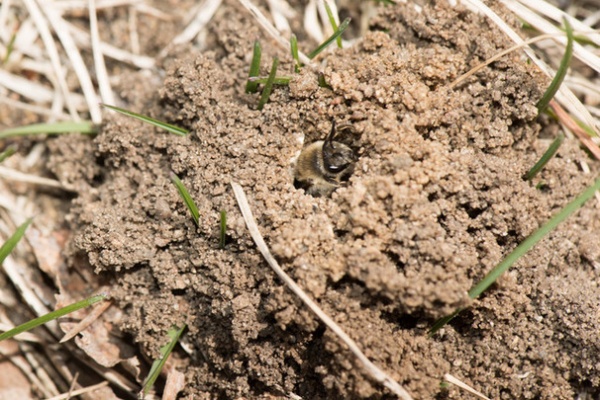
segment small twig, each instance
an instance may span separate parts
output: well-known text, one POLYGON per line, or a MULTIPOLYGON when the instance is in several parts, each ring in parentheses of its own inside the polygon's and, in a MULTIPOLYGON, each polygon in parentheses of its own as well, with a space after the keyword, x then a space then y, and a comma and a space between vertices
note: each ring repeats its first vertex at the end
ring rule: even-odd
POLYGON ((506 55, 514 51, 525 47, 538 41, 551 38, 558 35, 552 34, 543 34, 530 39, 526 41, 516 45, 497 54, 484 62, 474 67, 470 70, 460 76, 447 86, 448 89, 452 89, 471 76, 477 72, 485 67, 501 58, 506 55))
POLYGON ((444 376, 444 380, 455 385, 472 394, 482 399, 487 400, 492 400, 480 392, 476 390, 462 381, 450 374, 445 374, 444 376))
POLYGON ((406 390, 386 373, 369 360, 359 348, 357 344, 345 333, 343 329, 316 304, 296 283, 291 277, 287 275, 279 265, 269 250, 259 230, 242 187, 235 182, 231 182, 232 187, 237 201, 250 234, 262 255, 273 270, 286 285, 308 306, 311 311, 347 345, 350 350, 359 360, 373 379, 381 383, 403 400, 413 399, 406 390))

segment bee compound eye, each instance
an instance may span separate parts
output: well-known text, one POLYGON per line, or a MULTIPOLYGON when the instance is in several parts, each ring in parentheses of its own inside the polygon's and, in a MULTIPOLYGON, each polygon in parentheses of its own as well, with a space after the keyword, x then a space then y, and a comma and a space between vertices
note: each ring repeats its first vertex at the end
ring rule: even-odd
POLYGON ((327 165, 326 167, 329 172, 336 173, 342 172, 343 170, 347 168, 348 164, 343 164, 345 165, 327 165))

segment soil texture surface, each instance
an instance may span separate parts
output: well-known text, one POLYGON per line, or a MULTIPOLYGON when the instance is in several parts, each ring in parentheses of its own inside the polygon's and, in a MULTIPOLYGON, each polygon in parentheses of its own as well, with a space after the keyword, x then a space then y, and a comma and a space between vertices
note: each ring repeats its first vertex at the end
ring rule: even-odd
MULTIPOLYGON (((96 138, 64 136, 50 142, 52 170, 62 182, 78 191, 66 220, 72 232, 68 245, 69 266, 97 273, 92 289, 106 287, 120 312, 111 329, 138 343, 149 358, 156 358, 171 326, 188 324, 181 346, 170 361, 185 375, 184 399, 272 399, 294 394, 303 399, 394 399, 384 387, 370 379, 354 356, 274 275, 252 241, 230 187, 232 181, 242 185, 263 236, 281 266, 358 344, 368 357, 395 379, 416 399, 464 399, 466 393, 441 383, 448 372, 494 399, 571 399, 583 394, 600 395, 599 243, 600 211, 592 200, 533 249, 480 298, 472 302, 466 293, 513 249, 593 181, 600 168, 573 139, 566 139, 556 156, 532 182, 522 178, 544 152, 559 127, 537 117, 536 104, 549 82, 519 51, 511 53, 449 90, 454 79, 512 45, 488 20, 464 8, 437 1, 416 11, 414 4, 379 7, 366 32, 343 49, 331 49, 295 75, 292 58, 261 30, 252 16, 235 1, 225 1, 207 27, 204 47, 176 48, 164 61, 164 77, 133 73, 117 87, 124 107, 191 130, 189 136, 179 137, 117 114, 109 115, 96 138), (328 196, 315 197, 294 185, 295 160, 306 145, 326 138, 334 120, 339 128, 335 139, 351 148, 357 159, 352 175, 328 196), (275 55, 281 59, 278 75, 291 75, 290 86, 276 86, 262 112, 256 109, 261 94, 244 93, 255 39, 261 42, 263 53, 261 75, 266 76, 275 55), (170 179, 173 172, 183 181, 200 210, 196 226, 170 179), (461 307, 467 308, 434 337, 427 335, 433 322, 461 307), (226 247, 219 248, 219 211, 227 212, 226 247), (581 162, 587 162, 592 172, 582 173, 581 162), (318 85, 320 73, 329 87, 318 85)), ((302 49, 314 49, 299 20, 294 28, 302 49)), ((351 4, 341 11, 358 20, 359 8, 351 4)))

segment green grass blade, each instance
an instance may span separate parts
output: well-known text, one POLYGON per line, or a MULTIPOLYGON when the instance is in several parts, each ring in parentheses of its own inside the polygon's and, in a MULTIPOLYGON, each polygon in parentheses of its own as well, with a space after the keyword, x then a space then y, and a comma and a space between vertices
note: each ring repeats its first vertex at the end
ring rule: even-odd
POLYGON ((565 136, 561 131, 557 138, 553 141, 549 147, 543 155, 538 161, 527 173, 524 177, 525 180, 530 180, 537 175, 556 153, 564 140, 565 136))
POLYGON ((434 335, 444 326, 457 316, 463 309, 464 308, 459 308, 449 315, 441 318, 435 321, 435 322, 429 331, 429 335, 430 337, 434 335))
POLYGON ((226 239, 227 219, 227 215, 225 210, 221 210, 220 213, 220 238, 219 247, 222 249, 226 248, 225 247, 226 239))
MULTIPOLYGON (((249 78, 258 76, 259 74, 262 50, 259 41, 255 41, 253 51, 253 56, 250 67, 249 78)), ((246 90, 245 88, 246 93, 256 93, 258 89, 258 83, 249 80, 246 85, 246 90)))
POLYGON ((14 47, 14 43, 16 39, 17 34, 17 30, 15 29, 12 35, 6 48, 6 52, 2 62, 3 64, 7 64, 14 47))
POLYGON ((191 214, 193 219, 197 226, 199 226, 199 212, 197 207, 195 203, 190 195, 188 191, 180 179, 174 174, 172 174, 171 179, 178 191, 184 202, 191 214))
POLYGON ((185 136, 190 132, 183 128, 173 125, 154 119, 150 117, 139 114, 114 106, 105 104, 100 104, 103 106, 124 115, 129 116, 167 131, 176 135, 185 136))
POLYGON ((181 329, 175 326, 168 330, 168 335, 170 340, 167 344, 160 348, 160 357, 154 361, 148 374, 144 382, 142 391, 143 397, 145 397, 158 377, 163 367, 186 327, 185 323, 181 329))
POLYGON ((292 57, 294 60, 295 65, 294 66, 295 72, 298 73, 300 72, 301 64, 299 58, 299 54, 297 40, 295 34, 292 34, 290 40, 290 46, 292 57))
POLYGON ((539 113, 544 112, 560 87, 565 77, 570 64, 573 52, 573 30, 570 24, 566 18, 564 18, 565 29, 567 36, 567 45, 558 70, 551 83, 537 105, 538 111, 539 113))
POLYGON ((10 338, 23 332, 28 331, 34 328, 61 317, 79 310, 80 309, 88 307, 106 298, 106 294, 102 293, 64 307, 29 321, 10 330, 0 335, 0 341, 10 338))
POLYGON ((312 52, 307 56, 311 59, 313 59, 319 54, 328 46, 339 37, 340 37, 347 28, 352 18, 346 18, 340 25, 337 31, 334 32, 334 33, 312 52))
POLYGON ((84 134, 93 134, 97 133, 97 129, 92 122, 88 121, 82 122, 64 122, 48 123, 34 124, 0 131, 0 139, 3 139, 13 137, 40 134, 61 134, 77 132, 84 134))
MULTIPOLYGON (((338 31, 338 26, 332 11, 327 1, 324 1, 326 12, 328 16, 329 21, 332 27, 334 32, 338 31)), ((337 44, 340 49, 342 48, 342 40, 340 35, 336 39, 337 44)))
POLYGON ((267 102, 271 93, 277 70, 279 63, 278 57, 274 57, 270 73, 262 93, 258 106, 258 110, 262 110, 264 106, 267 102))
POLYGON ((16 152, 16 149, 13 147, 8 147, 6 150, 1 153, 0 154, 0 163, 4 161, 11 156, 16 152))
POLYGON ((318 86, 332 90, 332 88, 327 82, 323 73, 320 72, 318 75, 318 86))
MULTIPOLYGON (((477 284, 468 292, 469 297, 473 299, 477 298, 486 290, 505 272, 521 257, 542 239, 547 234, 556 228, 562 222, 577 210, 588 200, 592 197, 596 191, 600 190, 600 177, 594 184, 585 190, 575 199, 568 204, 558 213, 521 243, 499 264, 493 269, 477 284)), ((461 310, 459 309, 452 315, 442 318, 435 323, 430 331, 431 336, 458 314, 461 310)))
POLYGON ((32 218, 28 218, 24 223, 19 226, 15 232, 0 248, 0 265, 4 260, 12 251, 21 239, 32 221, 32 218))
MULTIPOLYGON (((275 77, 273 81, 274 86, 275 85, 281 85, 285 86, 289 84, 292 78, 288 76, 281 76, 279 77, 275 77)), ((250 81, 256 82, 261 84, 265 84, 267 83, 269 78, 267 78, 255 77, 250 79, 250 81)))
POLYGON ((591 46, 597 49, 600 48, 594 41, 587 36, 583 35, 574 35, 574 41, 579 44, 586 46, 591 46))
POLYGON ((584 122, 574 118, 575 121, 579 127, 583 129, 588 136, 593 137, 598 137, 598 135, 596 131, 593 128, 586 124, 584 122))

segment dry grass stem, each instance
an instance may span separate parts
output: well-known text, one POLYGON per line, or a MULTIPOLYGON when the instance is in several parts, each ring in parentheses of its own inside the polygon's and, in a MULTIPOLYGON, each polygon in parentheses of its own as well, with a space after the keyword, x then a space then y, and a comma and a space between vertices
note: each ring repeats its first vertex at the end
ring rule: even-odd
MULTIPOLYGON (((51 311, 47 306, 48 302, 39 298, 36 292, 37 286, 34 286, 28 276, 28 270, 32 267, 22 263, 18 263, 15 259, 8 255, 3 264, 3 269, 11 282, 21 294, 24 300, 34 312, 37 317, 48 313, 51 311)), ((59 334, 58 326, 56 321, 50 321, 44 326, 56 335, 59 334)))
POLYGON ((337 6, 335 1, 327 0, 321 0, 317 3, 320 20, 322 21, 323 30, 326 37, 331 36, 334 32, 333 28, 329 21, 329 17, 326 10, 325 3, 326 1, 330 9, 335 21, 338 26, 340 25, 339 15, 337 6))
MULTIPOLYGON (((62 0, 54 3, 53 7, 58 10, 65 11, 86 11, 88 7, 88 0, 62 0)), ((134 6, 143 3, 144 0, 97 0, 95 6, 97 10, 125 6, 134 6)))
MULTIPOLYGON (((25 331, 14 336, 12 339, 21 342, 26 342, 41 343, 42 341, 38 336, 30 332, 25 331)), ((15 328, 15 324, 4 322, 0 323, 0 331, 5 332, 15 328)), ((2 318, 1 316, 2 321, 9 321, 9 320, 4 311, 0 311, 2 312, 2 318)), ((10 307, 11 306, 5 303, 1 303, 6 307, 10 307)), ((11 305, 14 307, 14 304, 11 305)))
MULTIPOLYGON (((556 7, 551 3, 544 0, 527 0, 526 2, 519 0, 519 3, 534 11, 543 15, 559 24, 562 23, 563 18, 568 18, 570 24, 572 25, 573 29, 580 32, 595 43, 596 45, 600 46, 600 32, 591 28, 597 21, 589 20, 581 21, 575 18, 556 7)), ((600 11, 594 14, 600 19, 600 11)))
MULTIPOLYGON (((105 56, 118 61, 132 65, 140 69, 152 69, 155 65, 155 59, 153 58, 141 55, 137 55, 125 50, 113 46, 104 42, 100 42, 99 45, 102 52, 105 56)), ((65 25, 70 31, 78 46, 82 48, 91 48, 90 42, 91 40, 90 35, 86 32, 71 24, 65 21, 65 25)))
POLYGON ((61 379, 56 375, 56 371, 53 369, 48 360, 43 353, 35 350, 34 347, 27 343, 20 343, 19 346, 22 353, 24 354, 25 358, 34 370, 40 381, 51 393, 56 394, 61 393, 57 387, 56 382, 61 379))
POLYGON ((579 139, 594 156, 596 159, 600 160, 600 148, 590 137, 573 119, 556 101, 552 100, 549 105, 557 116, 560 122, 565 125, 565 127, 575 134, 579 139))
POLYGON ((102 120, 100 108, 98 102, 98 98, 89 73, 88 68, 85 64, 81 55, 71 35, 65 25, 63 19, 57 11, 49 3, 44 3, 44 12, 54 31, 58 37, 70 61, 73 69, 78 78, 80 87, 85 97, 92 122, 99 124, 102 120))
MULTIPOLYGON (((138 31, 138 12, 135 8, 131 7, 128 11, 128 25, 130 40, 130 45, 132 53, 137 55, 141 53, 141 49, 138 31)), ((114 105, 115 103, 110 102, 114 105)))
MULTIPOLYGON (((102 52, 100 48, 100 37, 98 27, 97 15, 95 5, 95 0, 88 0, 89 8, 89 18, 92 50, 95 70, 102 102, 110 104, 115 104, 115 101, 102 52)), ((93 121, 97 123, 101 121, 93 121)))
POLYGON ((61 183, 56 180, 48 178, 41 177, 25 173, 9 168, 0 165, 0 177, 11 180, 26 183, 51 187, 68 190, 61 183))
POLYGON ((403 400, 413 399, 404 388, 386 373, 369 360, 359 348, 357 344, 345 333, 343 329, 316 304, 296 283, 292 278, 288 276, 278 264, 268 248, 259 230, 242 187, 235 182, 231 182, 232 187, 237 201, 250 234, 261 253, 269 265, 279 277, 290 289, 296 295, 303 301, 314 314, 346 344, 351 352, 355 355, 371 377, 376 381, 382 384, 403 400))
POLYGON ((143 2, 135 4, 133 8, 138 12, 164 21, 173 20, 174 18, 173 16, 163 12, 158 9, 147 4, 143 2))
MULTIPOLYGON (((251 3, 250 0, 238 0, 252 15, 268 34, 283 48, 289 53, 290 51, 290 46, 289 39, 283 37, 271 23, 254 4, 251 3)), ((308 66, 313 66, 312 61, 304 53, 299 51, 299 57, 302 63, 308 66)))
POLYGON ((174 46, 186 43, 191 42, 206 25, 210 21, 221 4, 223 0, 205 0, 203 4, 197 8, 197 12, 194 18, 183 31, 173 39, 169 45, 161 51, 160 56, 165 57, 170 49, 174 46))
POLYGON ((310 0, 305 8, 303 24, 304 29, 309 36, 317 43, 322 43, 325 39, 325 35, 319 22, 317 0, 310 0))
POLYGON ((103 301, 92 309, 90 313, 65 334, 59 343, 63 343, 71 339, 91 325, 95 321, 113 304, 109 301, 103 301))
POLYGON ((3 348, 0 352, 5 356, 10 358, 11 363, 19 369, 27 378, 31 383, 32 386, 41 392, 44 398, 49 398, 59 393, 55 386, 46 387, 42 379, 38 376, 37 372, 26 357, 22 356, 21 350, 18 348, 22 347, 14 341, 9 342, 15 343, 14 350, 10 352, 6 352, 3 348))
MULTIPOLYGON (((58 113, 51 110, 50 108, 26 103, 8 98, 9 97, 0 96, 0 104, 5 104, 13 108, 22 110, 46 116, 55 118, 57 120, 62 120, 62 121, 70 119, 69 115, 64 113, 58 113)), ((4 72, 0 69, 0 75, 4 72)))
MULTIPOLYGON (((549 22, 533 11, 519 3, 513 2, 506 2, 505 4, 509 9, 532 25, 538 30, 546 33, 557 34, 563 33, 563 31, 553 24, 549 22)), ((600 58, 575 41, 573 44, 573 55, 579 59, 597 72, 600 72, 600 58)), ((565 35, 558 35, 555 39, 564 46, 566 45, 567 41, 565 35)), ((569 17, 567 17, 570 23, 576 19, 569 17)), ((572 24, 574 29, 576 29, 574 25, 572 24)))
POLYGON ((76 390, 71 390, 67 393, 59 394, 61 395, 50 397, 45 400, 63 400, 68 399, 85 394, 91 393, 103 387, 108 386, 109 382, 107 381, 100 382, 101 383, 76 390))
POLYGON ((292 7, 284 0, 267 0, 269 7, 276 29, 282 34, 288 36, 291 34, 291 28, 289 24, 288 19, 292 19, 296 17, 296 14, 292 7))
POLYGON ((556 35, 548 34, 543 34, 535 37, 501 52, 482 63, 473 68, 467 72, 460 76, 447 86, 448 89, 452 89, 477 72, 492 63, 498 60, 504 56, 516 50, 523 48, 523 47, 536 42, 542 40, 554 37, 556 35))
POLYGON ((70 115, 73 120, 79 121, 80 119, 66 82, 66 74, 60 62, 58 51, 48 24, 37 4, 34 0, 23 0, 32 18, 41 37, 52 65, 54 76, 49 78, 58 85, 59 91, 65 102, 70 115))
POLYGON ((455 385, 472 394, 480 398, 481 399, 487 400, 491 400, 489 398, 465 383, 450 374, 445 374, 444 376, 444 380, 455 385))
MULTIPOLYGON (((29 80, 20 76, 11 73, 4 70, 0 69, 0 85, 34 102, 41 103, 49 103, 54 100, 55 92, 40 84, 29 80)), ((2 101, 5 101, 4 96, 2 96, 2 101)))

